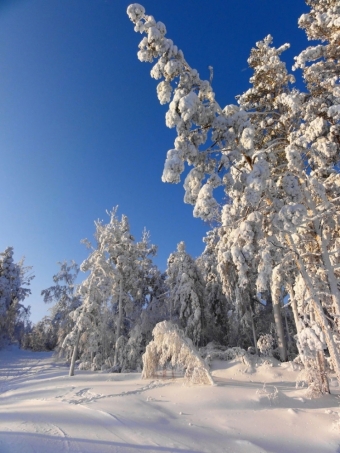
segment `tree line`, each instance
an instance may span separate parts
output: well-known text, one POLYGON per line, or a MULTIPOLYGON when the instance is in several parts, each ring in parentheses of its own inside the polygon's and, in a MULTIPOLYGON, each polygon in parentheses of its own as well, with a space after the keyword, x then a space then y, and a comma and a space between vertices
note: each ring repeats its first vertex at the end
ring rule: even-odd
POLYGON ((305 0, 310 10, 299 18, 299 25, 316 44, 302 51, 295 59, 293 70, 302 70, 306 91, 299 90, 281 57, 288 44, 276 48, 270 35, 258 42, 251 51, 248 63, 253 72, 248 90, 236 97, 238 103, 221 108, 212 87, 212 69, 210 80, 203 80, 184 58, 184 54, 166 35, 166 26, 145 13, 143 5, 131 4, 126 11, 136 30, 144 35, 139 45, 138 58, 144 62, 154 62, 150 75, 158 80, 157 95, 161 104, 169 104, 165 125, 176 130, 175 147, 167 152, 162 178, 163 182, 178 183, 187 166, 191 168, 184 180, 184 202, 194 205, 193 215, 214 224, 205 239, 205 250, 196 260, 186 252, 184 243, 178 244, 177 251, 170 255, 164 274, 151 261, 157 250, 145 231, 139 243, 131 236, 127 217, 118 218, 116 209, 109 213, 110 223, 96 222, 95 247, 88 242, 89 257, 80 267, 89 274, 76 290, 70 273, 79 271, 75 264, 61 263, 61 273, 55 276, 56 286, 44 291, 45 301, 56 301, 49 327, 55 333, 56 348, 73 354, 73 363, 80 356, 82 368, 121 370, 141 368, 141 356, 152 337, 152 330, 159 321, 167 320, 178 325, 196 346, 204 346, 211 342, 251 349, 255 353, 270 349, 283 362, 297 356, 309 375, 309 383, 316 393, 329 393, 326 375, 333 370, 340 382, 339 328, 340 318, 340 253, 339 249, 340 197, 339 155, 340 147, 340 86, 339 82, 340 24, 340 7, 337 0, 305 0), (216 201, 216 188, 222 188, 225 196, 223 202, 216 201), (66 304, 58 308, 62 293, 66 304), (59 281, 66 281, 61 291, 59 281))

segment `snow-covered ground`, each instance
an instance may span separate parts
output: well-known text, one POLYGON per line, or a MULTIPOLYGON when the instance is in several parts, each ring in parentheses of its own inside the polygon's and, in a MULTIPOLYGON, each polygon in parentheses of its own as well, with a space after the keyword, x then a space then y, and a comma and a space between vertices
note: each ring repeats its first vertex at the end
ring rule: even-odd
POLYGON ((337 388, 332 387, 332 395, 316 400, 305 399, 304 390, 295 388, 296 372, 292 371, 290 364, 271 367, 264 364, 251 374, 245 373, 245 366, 239 361, 213 362, 212 372, 216 386, 185 387, 181 379, 141 380, 139 373, 113 374, 78 371, 74 377, 68 377, 68 370, 63 362, 54 360, 51 353, 34 353, 13 347, 0 351, 0 453, 38 453, 73 452, 78 453, 179 452, 290 453, 300 452, 307 453, 340 452, 340 428, 336 428, 340 410, 337 388))

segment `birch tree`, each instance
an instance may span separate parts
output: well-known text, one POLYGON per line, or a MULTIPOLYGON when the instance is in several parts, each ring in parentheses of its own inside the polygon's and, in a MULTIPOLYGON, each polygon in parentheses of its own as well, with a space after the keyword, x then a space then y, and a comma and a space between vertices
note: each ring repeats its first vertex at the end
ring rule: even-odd
POLYGON ((66 335, 72 330, 73 324, 69 314, 82 304, 81 303, 79 294, 77 294, 77 287, 75 283, 79 272, 79 266, 72 260, 69 264, 66 260, 58 263, 60 270, 53 277, 54 285, 40 292, 45 303, 53 304, 50 310, 51 312, 51 316, 49 322, 53 328, 56 339, 56 346, 60 352, 61 345, 66 335))

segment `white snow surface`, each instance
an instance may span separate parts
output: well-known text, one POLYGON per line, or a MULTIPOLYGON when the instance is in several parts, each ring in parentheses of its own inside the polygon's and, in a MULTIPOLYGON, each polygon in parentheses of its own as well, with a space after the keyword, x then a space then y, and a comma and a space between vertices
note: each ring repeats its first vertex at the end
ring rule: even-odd
POLYGON ((241 361, 212 361, 212 374, 216 384, 212 386, 184 386, 181 378, 161 377, 151 380, 142 380, 139 373, 121 374, 110 374, 102 372, 77 371, 75 377, 69 377, 66 364, 53 358, 52 353, 35 353, 12 346, 0 351, 0 453, 52 453, 56 452, 83 453, 173 452, 178 453, 208 452, 253 453, 316 453, 339 452, 340 439, 338 387, 331 386, 332 395, 314 400, 306 399, 304 388, 295 389, 295 382, 298 372, 293 370, 291 364, 262 365, 250 373, 241 361))

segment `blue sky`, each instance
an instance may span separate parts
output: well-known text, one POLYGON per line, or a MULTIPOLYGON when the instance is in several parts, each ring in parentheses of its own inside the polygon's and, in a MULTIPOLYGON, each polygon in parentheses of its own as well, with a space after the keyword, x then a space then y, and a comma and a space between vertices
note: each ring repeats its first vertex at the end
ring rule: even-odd
MULTIPOLYGON (((156 263, 165 271, 167 258, 181 239, 186 242, 188 252, 197 257, 203 250, 202 238, 209 227, 192 217, 192 207, 184 204, 182 184, 172 185, 162 183, 161 178, 166 152, 173 144, 176 132, 166 128, 164 118, 166 107, 160 106, 156 96, 156 81, 150 78, 151 65, 139 62, 136 54, 141 35, 135 33, 126 13, 129 0, 1 0, 0 5, 0 160, 0 250, 13 245, 16 259, 26 256, 26 264, 33 266, 36 277, 32 283, 32 295, 26 302, 32 306, 32 319, 35 323, 46 314, 49 307, 43 304, 40 291, 52 285, 52 275, 58 271, 57 261, 75 259, 79 264, 88 254, 80 239, 93 237, 95 219, 108 219, 105 211, 119 204, 119 213, 128 215, 133 235, 139 240, 144 226, 150 231, 152 242, 160 246, 156 263)), ((275 45, 291 42, 291 49, 282 56, 290 69, 295 56, 308 45, 303 31, 297 28, 298 17, 308 10, 303 0, 274 1, 270 0, 144 0, 145 11, 166 24, 168 35, 182 50, 188 63, 198 70, 202 78, 209 78, 208 65, 215 67, 213 84, 220 106, 235 102, 235 96, 248 88, 251 74, 246 61, 252 46, 268 34, 273 34, 275 45)))

